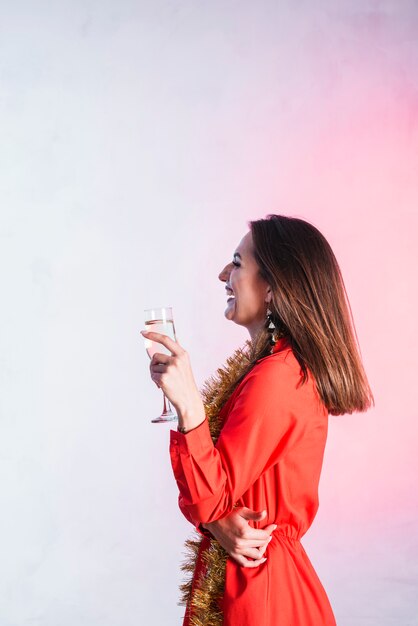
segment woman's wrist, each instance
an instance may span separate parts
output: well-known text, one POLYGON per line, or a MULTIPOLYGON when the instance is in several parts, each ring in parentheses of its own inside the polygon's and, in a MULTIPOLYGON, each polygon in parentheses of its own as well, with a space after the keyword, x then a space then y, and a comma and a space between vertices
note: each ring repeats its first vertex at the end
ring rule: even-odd
POLYGON ((177 430, 180 432, 186 433, 200 426, 206 419, 205 409, 202 401, 200 395, 197 401, 186 408, 180 408, 176 407, 178 418, 178 425, 177 430))
POLYGON ((186 434, 193 430, 197 429, 198 427, 202 425, 206 418, 206 416, 198 425, 191 427, 181 425, 180 420, 177 427, 177 431, 183 434, 186 434))

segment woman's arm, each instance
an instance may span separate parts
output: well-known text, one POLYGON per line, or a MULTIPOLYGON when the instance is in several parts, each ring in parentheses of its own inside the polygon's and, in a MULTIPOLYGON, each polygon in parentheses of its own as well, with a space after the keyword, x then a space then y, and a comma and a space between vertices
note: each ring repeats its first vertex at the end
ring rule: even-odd
POLYGON ((262 557, 271 539, 271 535, 277 526, 273 524, 267 526, 263 529, 252 528, 248 522, 249 520, 260 521, 265 517, 266 511, 256 512, 246 507, 237 508, 226 517, 219 520, 201 525, 208 530, 235 561, 241 566, 251 568, 257 567, 267 559, 262 557))
POLYGON ((255 366, 243 381, 215 446, 213 445, 207 418, 196 428, 184 434, 170 430, 170 452, 172 467, 180 493, 183 513, 187 509, 187 518, 193 520, 194 525, 211 522, 227 516, 242 496, 267 469, 277 463, 304 435, 315 410, 311 388, 307 385, 297 388, 300 379, 297 369, 281 359, 271 358, 255 366))

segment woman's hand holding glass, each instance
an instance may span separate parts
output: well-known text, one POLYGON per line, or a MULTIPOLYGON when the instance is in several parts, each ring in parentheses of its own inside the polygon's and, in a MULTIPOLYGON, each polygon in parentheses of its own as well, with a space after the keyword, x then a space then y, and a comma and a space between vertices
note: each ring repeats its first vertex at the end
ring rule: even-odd
POLYGON ((271 539, 271 534, 278 526, 274 524, 270 524, 263 529, 259 529, 251 527, 248 522, 249 520, 260 521, 265 517, 266 511, 257 512, 245 507, 241 507, 236 509, 226 517, 209 523, 202 524, 202 526, 208 530, 235 561, 241 566, 251 568, 257 567, 266 560, 263 556, 271 539))
POLYGON ((203 402, 195 382, 188 353, 177 341, 162 333, 141 331, 141 333, 147 340, 165 347, 169 354, 154 352, 150 364, 150 372, 152 380, 161 388, 164 394, 176 409, 179 421, 179 426, 183 426, 188 430, 197 427, 206 417, 203 402))

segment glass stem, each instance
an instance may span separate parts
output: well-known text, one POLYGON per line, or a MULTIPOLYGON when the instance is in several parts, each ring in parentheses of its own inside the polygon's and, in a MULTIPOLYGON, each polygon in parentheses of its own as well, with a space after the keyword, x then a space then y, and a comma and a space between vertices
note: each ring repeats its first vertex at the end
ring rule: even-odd
POLYGON ((169 400, 167 399, 163 391, 163 410, 162 415, 172 415, 173 412, 169 401, 169 400))

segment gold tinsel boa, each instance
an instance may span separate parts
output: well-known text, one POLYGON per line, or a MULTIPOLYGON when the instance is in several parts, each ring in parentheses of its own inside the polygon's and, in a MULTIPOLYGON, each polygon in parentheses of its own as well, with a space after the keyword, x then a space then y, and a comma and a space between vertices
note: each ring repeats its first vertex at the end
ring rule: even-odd
MULTIPOLYGON (((189 612, 190 626, 222 626, 223 620, 223 614, 219 603, 223 596, 225 585, 225 573, 228 554, 215 538, 210 538, 208 547, 202 551, 203 536, 194 530, 194 537, 185 541, 186 557, 180 569, 188 575, 188 580, 180 585, 181 598, 178 604, 185 607, 189 612), (193 581, 194 574, 199 554, 205 566, 198 579, 193 581)), ((209 424, 210 434, 215 445, 222 428, 222 421, 219 417, 220 410, 242 379, 264 352, 266 345, 264 336, 264 343, 262 338, 260 344, 253 346, 248 339, 243 348, 239 348, 227 359, 225 367, 217 369, 216 374, 208 378, 202 387, 201 394, 209 424)))

